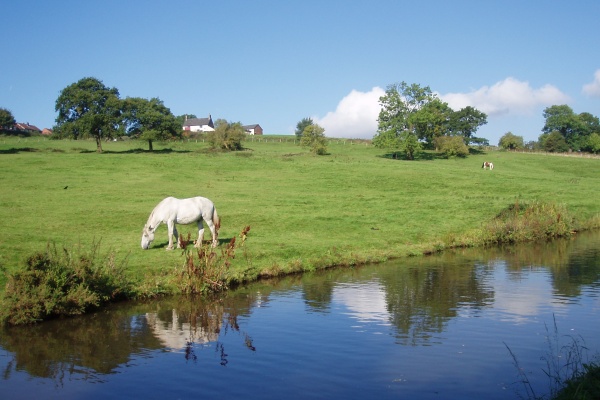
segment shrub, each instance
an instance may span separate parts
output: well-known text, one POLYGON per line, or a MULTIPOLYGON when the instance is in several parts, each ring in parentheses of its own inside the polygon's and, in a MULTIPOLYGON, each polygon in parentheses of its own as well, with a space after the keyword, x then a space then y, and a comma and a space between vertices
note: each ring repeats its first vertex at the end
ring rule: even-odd
POLYGON ((435 145, 438 152, 442 153, 445 157, 449 158, 454 157, 465 157, 469 154, 469 150, 461 136, 440 136, 435 139, 435 145))
POLYGON ((323 155, 327 154, 327 141, 325 137, 323 128, 316 124, 312 124, 305 127, 303 132, 300 144, 304 147, 309 147, 312 153, 319 155, 323 155))
POLYGON ((245 132, 240 122, 232 123, 224 121, 219 121, 214 131, 208 133, 207 136, 209 142, 212 148, 233 151, 242 150, 242 142, 245 138, 245 132))
POLYGON ((110 254, 103 258, 99 256, 99 243, 94 243, 90 252, 83 252, 80 245, 74 252, 64 247, 59 249, 54 245, 48 245, 46 251, 34 254, 27 259, 25 268, 9 276, 5 291, 0 301, 0 320, 11 325, 29 324, 59 316, 70 316, 82 314, 107 302, 129 297, 131 293, 131 286, 124 275, 124 264, 118 266, 115 262, 114 254, 110 254))
POLYGON ((574 221, 568 212, 565 206, 560 205, 537 202, 530 204, 520 204, 516 202, 500 212, 494 219, 484 226, 483 239, 485 244, 513 243, 537 240, 546 240, 554 238, 570 236, 574 228, 574 221))

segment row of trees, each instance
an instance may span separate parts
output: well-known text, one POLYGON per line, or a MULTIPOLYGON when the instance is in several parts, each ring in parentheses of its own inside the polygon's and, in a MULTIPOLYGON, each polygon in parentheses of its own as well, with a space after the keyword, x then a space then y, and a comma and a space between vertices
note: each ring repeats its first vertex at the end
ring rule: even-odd
POLYGON ((409 159, 414 159, 416 153, 424 148, 437 149, 449 155, 468 155, 468 145, 472 143, 487 144, 487 140, 473 136, 479 127, 487 123, 487 115, 471 106, 455 111, 435 95, 428 86, 422 87, 416 83, 410 85, 405 82, 388 86, 384 96, 380 97, 381 110, 379 114, 377 134, 373 137, 373 144, 378 147, 392 149, 401 152, 409 159))
POLYGON ((530 142, 524 143, 523 137, 515 135, 511 132, 508 132, 502 136, 499 142, 499 146, 505 149, 515 150, 518 149, 537 150, 551 152, 581 151, 595 153, 600 153, 600 122, 599 118, 587 112, 577 114, 567 105, 553 105, 544 110, 543 115, 545 119, 545 123, 537 142, 530 142))
POLYGON ((110 139, 116 136, 129 135, 148 141, 150 150, 153 149, 152 141, 165 140, 180 135, 182 126, 159 98, 146 99, 138 97, 129 97, 122 100, 117 89, 105 86, 100 80, 90 77, 86 77, 70 85, 63 89, 56 100, 55 109, 58 113, 54 130, 55 137, 70 137, 77 139, 91 136, 95 139, 98 152, 102 152, 102 141, 110 139))
MULTIPOLYGON (((120 100, 118 89, 105 86, 99 79, 87 77, 63 89, 57 99, 55 108, 58 113, 54 134, 56 138, 71 137, 75 139, 90 137, 95 139, 98 152, 102 152, 102 141, 125 135, 148 141, 150 151, 153 151, 153 142, 178 138, 182 135, 182 128, 186 115, 175 117, 159 98, 148 99, 137 97, 128 97, 120 100)), ((246 133, 240 122, 232 123, 220 119, 215 122, 215 131, 206 135, 212 147, 229 150, 240 150, 246 133)), ((188 113, 187 117, 196 118, 188 113)))

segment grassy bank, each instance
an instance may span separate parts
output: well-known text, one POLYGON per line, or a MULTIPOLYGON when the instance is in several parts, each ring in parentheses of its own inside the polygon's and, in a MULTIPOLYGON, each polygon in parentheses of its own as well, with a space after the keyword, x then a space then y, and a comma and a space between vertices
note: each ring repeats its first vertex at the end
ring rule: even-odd
MULTIPOLYGON (((9 273, 17 270, 31 254, 45 249, 49 242, 64 246, 99 243, 102 249, 113 252, 118 260, 127 260, 127 275, 145 284, 148 291, 159 290, 164 277, 185 263, 181 251, 166 251, 166 226, 160 226, 151 250, 140 249, 141 230, 154 206, 165 196, 188 197, 201 195, 214 200, 222 220, 220 238, 222 246, 247 226, 252 227, 248 240, 231 261, 230 276, 236 280, 253 279, 259 276, 388 259, 440 250, 450 245, 476 245, 482 234, 489 231, 491 221, 516 204, 554 203, 565 207, 578 226, 599 225, 600 160, 498 152, 448 160, 429 155, 418 161, 402 161, 385 158, 385 152, 361 142, 335 141, 329 144, 329 156, 312 156, 292 142, 265 137, 262 141, 245 142, 246 151, 234 153, 210 153, 203 142, 158 143, 151 154, 142 141, 104 143, 105 154, 95 154, 95 142, 0 138, 0 264, 9 273), (492 160, 495 166, 494 171, 482 171, 482 160, 492 160)), ((195 234, 193 225, 179 228, 181 235, 195 234)))

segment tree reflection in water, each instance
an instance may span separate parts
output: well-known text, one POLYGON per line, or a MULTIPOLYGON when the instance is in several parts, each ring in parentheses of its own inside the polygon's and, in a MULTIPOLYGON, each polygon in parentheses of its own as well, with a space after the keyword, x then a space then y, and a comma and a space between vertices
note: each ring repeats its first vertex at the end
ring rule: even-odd
MULTIPOLYGON (((0 345, 10 358, 3 371, 3 381, 10 381, 12 373, 25 372, 30 376, 51 379, 60 387, 67 380, 103 383, 125 366, 135 366, 136 359, 157 357, 157 353, 180 353, 183 359, 194 363, 200 358, 200 351, 214 351, 218 364, 225 366, 231 361, 225 345, 225 336, 232 335, 250 352, 257 351, 252 336, 244 330, 242 319, 250 319, 251 312, 268 304, 270 300, 298 294, 306 315, 337 313, 341 308, 345 318, 353 319, 357 326, 375 325, 394 336, 396 344, 412 346, 429 346, 441 343, 449 322, 462 315, 476 316, 492 308, 517 317, 527 317, 523 310, 511 309, 512 292, 500 293, 492 275, 504 270, 508 280, 518 281, 530 277, 532 270, 540 269, 550 278, 553 292, 544 295, 572 299, 591 287, 597 292, 600 281, 600 253, 597 234, 581 235, 577 239, 502 248, 457 250, 437 256, 408 259, 390 266, 369 266, 362 268, 336 269, 254 283, 210 299, 177 297, 145 302, 118 304, 97 313, 74 318, 49 321, 36 326, 16 327, 0 330, 0 345)), ((536 304, 548 304, 547 297, 535 299, 535 292, 523 298, 531 310, 525 312, 537 314, 536 304)))

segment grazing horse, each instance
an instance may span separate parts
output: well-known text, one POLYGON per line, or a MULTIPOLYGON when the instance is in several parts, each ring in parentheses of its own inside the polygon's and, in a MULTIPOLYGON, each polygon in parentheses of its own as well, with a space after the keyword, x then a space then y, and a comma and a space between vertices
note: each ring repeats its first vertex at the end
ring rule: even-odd
POLYGON ((482 167, 484 170, 487 169, 489 167, 490 170, 493 170, 494 166, 492 162, 488 162, 486 161, 484 162, 483 163, 482 167))
POLYGON ((141 244, 142 249, 148 249, 151 243, 154 239, 154 234, 156 230, 161 223, 166 223, 168 228, 168 234, 169 242, 166 250, 173 250, 173 236, 179 249, 178 233, 175 224, 181 224, 185 225, 197 222, 199 235, 194 247, 200 247, 202 243, 204 234, 204 229, 203 220, 205 221, 210 230, 212 238, 212 246, 216 247, 218 243, 217 239, 220 226, 220 221, 215 207, 212 201, 203 197, 196 197, 183 199, 179 199, 172 197, 167 197, 160 202, 152 211, 143 229, 141 244))

